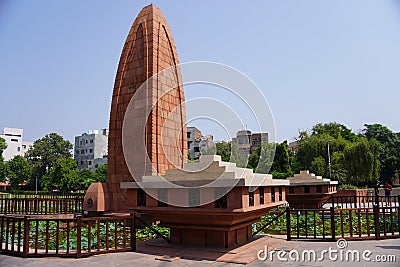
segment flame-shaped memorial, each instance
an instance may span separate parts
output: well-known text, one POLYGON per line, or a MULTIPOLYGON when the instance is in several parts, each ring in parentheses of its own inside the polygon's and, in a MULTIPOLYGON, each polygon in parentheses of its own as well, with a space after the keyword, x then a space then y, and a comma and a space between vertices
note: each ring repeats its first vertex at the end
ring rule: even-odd
POLYGON ((95 183, 90 186, 85 197, 85 210, 90 212, 117 211, 128 211, 130 199, 127 190, 120 187, 121 182, 141 181, 143 175, 165 174, 166 170, 181 167, 187 161, 186 120, 184 101, 184 96, 178 58, 174 42, 168 24, 160 9, 152 4, 143 8, 136 18, 129 32, 123 48, 118 67, 113 91, 109 125, 108 152, 108 166, 107 183, 95 183), (140 107, 135 106, 128 110, 129 104, 134 97, 142 103, 140 107), (124 139, 123 132, 125 126, 128 137, 124 139), (173 89, 164 90, 165 87, 173 89))
POLYGON ((288 180, 272 179, 272 175, 255 173, 252 169, 238 168, 235 163, 223 162, 220 156, 212 155, 203 155, 198 162, 187 162, 187 142, 186 138, 184 96, 177 54, 168 25, 160 10, 152 4, 141 11, 132 26, 123 49, 116 77, 112 100, 109 131, 108 179, 106 183, 93 183, 85 194, 84 209, 88 214, 116 215, 132 210, 140 214, 141 218, 170 228, 170 239, 172 243, 206 246, 229 247, 241 244, 252 240, 252 224, 259 221, 271 208, 285 204, 285 186, 290 185, 288 180))

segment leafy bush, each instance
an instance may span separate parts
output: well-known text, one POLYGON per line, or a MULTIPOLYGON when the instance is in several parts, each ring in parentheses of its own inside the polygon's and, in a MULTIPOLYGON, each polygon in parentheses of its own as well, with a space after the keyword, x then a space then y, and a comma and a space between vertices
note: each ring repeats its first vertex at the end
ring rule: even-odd
POLYGON ((356 189, 358 189, 358 187, 353 185, 347 184, 341 184, 338 189, 341 190, 356 189))

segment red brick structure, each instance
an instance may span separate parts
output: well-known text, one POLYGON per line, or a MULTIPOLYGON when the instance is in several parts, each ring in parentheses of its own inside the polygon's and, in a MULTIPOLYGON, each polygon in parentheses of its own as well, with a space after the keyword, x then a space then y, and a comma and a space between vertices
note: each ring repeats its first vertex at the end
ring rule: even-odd
MULTIPOLYGON (((116 76, 113 92, 109 126, 108 153, 108 168, 107 183, 105 195, 104 210, 113 211, 128 211, 126 190, 120 188, 120 182, 140 181, 143 175, 165 174, 166 170, 179 166, 183 167, 184 162, 187 161, 186 118, 183 87, 178 85, 181 81, 181 75, 178 67, 172 67, 179 64, 178 57, 172 36, 165 18, 160 10, 152 4, 143 8, 133 23, 123 48, 116 76), (140 125, 133 130, 138 134, 145 129, 145 140, 138 138, 131 140, 128 147, 123 147, 123 122, 127 114, 127 108, 132 98, 143 83, 154 75, 170 67, 169 71, 157 76, 147 87, 145 92, 141 92, 143 102, 147 104, 140 110, 135 110, 128 115, 132 116, 125 122, 135 126, 135 119, 143 120, 144 108, 153 107, 145 125, 140 125), (134 169, 129 170, 124 153, 124 149, 130 153, 134 162, 134 169), (163 91, 163 87, 177 85, 174 89, 168 92, 163 91), (164 129, 167 119, 175 123, 168 123, 168 129, 164 129), (147 156, 153 164, 145 164, 147 156), (138 149, 145 142, 146 149, 138 149)), ((92 208, 88 211, 97 211, 92 208)))
POLYGON ((121 187, 128 189, 128 204, 135 211, 155 221, 159 221, 161 226, 169 227, 171 231, 170 238, 172 243, 196 245, 201 246, 228 247, 242 244, 252 240, 252 224, 260 221, 261 216, 267 214, 270 209, 280 205, 286 204, 285 187, 289 185, 289 181, 280 179, 272 179, 272 175, 255 173, 250 169, 237 168, 234 163, 222 162, 220 156, 203 155, 198 163, 185 163, 185 170, 169 170, 162 178, 188 188, 173 188, 155 176, 144 176, 142 182, 130 182, 122 183, 121 187), (232 188, 221 197, 215 197, 217 192, 226 188, 232 188), (218 183, 211 187, 203 187, 214 180, 219 177, 218 183), (187 203, 189 207, 175 206, 173 202, 182 204, 187 203), (204 162, 211 163, 204 169, 200 166, 204 162), (203 169, 199 172, 190 172, 195 169, 203 169), (156 182, 158 187, 153 187, 156 182), (153 197, 158 195, 158 200, 153 197), (141 189, 138 184, 146 190, 141 189), (251 191, 252 186, 255 190, 251 191))
POLYGON ((286 187, 286 198, 291 208, 300 209, 314 209, 321 208, 326 201, 333 195, 336 193, 337 187, 338 182, 327 179, 320 176, 316 176, 308 171, 301 171, 300 174, 295 174, 294 177, 289 177, 290 185, 286 187))
POLYGON ((183 89, 181 84, 181 76, 177 66, 178 58, 169 28, 160 10, 151 4, 144 8, 135 20, 125 43, 118 68, 112 99, 109 130, 108 169, 107 183, 93 183, 88 190, 84 202, 84 211, 108 214, 121 213, 133 210, 151 221, 171 228, 171 239, 172 243, 227 247, 243 243, 252 239, 252 224, 256 222, 272 208, 286 203, 284 186, 290 183, 285 180, 273 180, 271 174, 254 174, 252 169, 237 168, 234 163, 222 162, 220 156, 204 156, 196 163, 187 163, 187 136, 183 89), (144 82, 156 74, 155 78, 150 83, 144 82), (173 89, 167 93, 165 87, 173 89))

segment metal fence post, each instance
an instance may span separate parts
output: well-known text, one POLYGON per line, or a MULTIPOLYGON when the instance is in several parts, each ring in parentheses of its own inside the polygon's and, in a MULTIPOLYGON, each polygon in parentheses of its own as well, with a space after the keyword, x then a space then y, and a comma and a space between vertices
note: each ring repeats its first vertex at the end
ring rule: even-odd
POLYGON ((131 238, 131 251, 136 252, 137 248, 136 247, 136 220, 134 212, 131 212, 131 226, 130 230, 131 238))
POLYGON ((82 221, 82 217, 81 215, 77 215, 77 253, 76 258, 80 258, 81 256, 81 233, 82 221))
POLYGON ((332 207, 334 206, 330 207, 330 211, 331 227, 332 237, 332 241, 335 241, 336 240, 335 231, 335 220, 334 215, 335 215, 334 211, 334 207, 332 207))
POLYGON ((375 233, 375 239, 379 239, 380 237, 380 233, 379 216, 379 206, 375 204, 373 206, 374 219, 375 233))
POLYGON ((286 207, 286 218, 287 234, 287 241, 291 241, 291 229, 290 212, 290 207, 286 207))

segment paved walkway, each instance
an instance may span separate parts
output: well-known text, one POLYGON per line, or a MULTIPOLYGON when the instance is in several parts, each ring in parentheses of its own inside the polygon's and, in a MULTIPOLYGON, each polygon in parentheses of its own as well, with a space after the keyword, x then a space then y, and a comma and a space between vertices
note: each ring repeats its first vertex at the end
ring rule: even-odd
MULTIPOLYGON (((339 259, 335 261, 329 259, 329 255, 326 253, 323 261, 301 261, 297 262, 289 259, 288 254, 295 258, 295 250, 299 253, 300 257, 305 250, 314 250, 318 259, 323 250, 329 250, 329 246, 333 250, 338 250, 337 242, 283 241, 280 245, 280 249, 284 249, 291 250, 284 255, 281 251, 281 257, 289 260, 285 262, 278 260, 277 252, 274 252, 272 263, 269 258, 264 261, 256 260, 247 266, 352 266, 399 266, 400 260, 400 239, 388 239, 386 240, 379 240, 349 241, 347 247, 343 249, 343 262, 339 259), (368 255, 371 260, 370 262, 365 261, 361 258, 359 262, 352 261, 348 262, 345 261, 347 250, 358 250, 361 256, 364 251, 370 250, 372 254, 368 255), (388 259, 390 256, 395 257, 396 263, 391 259, 392 262, 380 262, 374 261, 379 257, 388 259)), ((26 259, 8 256, 0 254, 0 267, 21 267, 25 266, 36 267, 55 266, 53 267, 76 266, 82 267, 103 266, 172 266, 241 266, 237 264, 203 260, 189 259, 178 259, 171 262, 156 260, 157 256, 148 254, 129 252, 123 253, 114 253, 106 254, 79 259, 57 258, 30 258, 26 259)), ((331 254, 333 258, 337 254, 331 254)))

